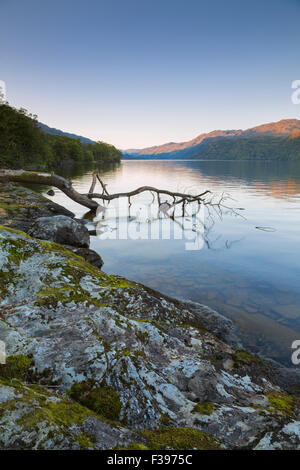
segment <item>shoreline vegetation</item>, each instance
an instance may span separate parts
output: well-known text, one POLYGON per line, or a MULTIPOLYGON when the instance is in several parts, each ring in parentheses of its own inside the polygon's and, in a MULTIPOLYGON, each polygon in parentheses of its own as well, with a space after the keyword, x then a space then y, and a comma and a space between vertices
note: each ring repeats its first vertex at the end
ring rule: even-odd
POLYGON ((100 165, 120 162, 122 152, 111 145, 100 141, 95 143, 83 142, 79 139, 72 138, 61 135, 51 134, 46 133, 40 128, 36 115, 29 114, 25 109, 16 109, 6 104, 0 104, 0 168, 17 169, 24 168, 29 170, 54 169, 62 169, 69 166, 84 165, 100 165))

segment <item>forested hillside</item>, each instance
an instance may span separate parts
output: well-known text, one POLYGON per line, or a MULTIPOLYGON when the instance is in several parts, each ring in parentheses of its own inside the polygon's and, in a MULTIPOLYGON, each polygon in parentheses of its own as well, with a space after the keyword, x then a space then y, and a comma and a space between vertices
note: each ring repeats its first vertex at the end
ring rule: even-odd
POLYGON ((279 160, 291 160, 300 159, 300 120, 294 119, 285 119, 280 121, 265 124, 244 130, 218 130, 202 134, 189 141, 178 143, 170 143, 158 146, 145 148, 140 150, 132 149, 124 153, 127 158, 156 159, 162 159, 166 158, 175 159, 201 159, 260 160, 272 159, 279 160))
POLYGON ((120 160, 122 153, 112 145, 102 142, 93 143, 81 142, 80 139, 71 138, 64 136, 47 134, 40 128, 37 120, 37 116, 30 114, 24 109, 17 110, 5 103, 0 106, 0 167, 9 168, 57 168, 69 164, 75 164, 115 162, 120 160))
POLYGON ((222 138, 214 141, 210 141, 193 155, 192 158, 199 159, 217 159, 240 160, 296 160, 300 161, 300 137, 298 133, 296 136, 285 137, 263 136, 247 138, 222 138))

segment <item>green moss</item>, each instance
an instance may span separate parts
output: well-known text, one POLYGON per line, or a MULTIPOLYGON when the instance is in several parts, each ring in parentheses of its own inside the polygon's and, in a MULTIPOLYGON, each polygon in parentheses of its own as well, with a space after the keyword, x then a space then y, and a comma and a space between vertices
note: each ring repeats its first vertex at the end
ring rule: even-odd
POLYGON ((108 387, 103 387, 95 386, 93 380, 88 380, 88 381, 75 384, 72 387, 68 392, 69 396, 86 407, 109 420, 115 421, 119 419, 122 406, 119 394, 114 390, 108 387))
POLYGON ((17 190, 16 195, 19 197, 23 199, 26 199, 28 197, 28 193, 24 190, 20 190, 22 191, 18 191, 17 190))
POLYGON ((9 292, 9 288, 11 289, 14 285, 15 287, 18 278, 19 277, 12 272, 10 272, 0 271, 0 295, 1 297, 5 297, 9 292))
POLYGON ((274 411, 274 410, 282 413, 286 415, 289 415, 293 413, 294 398, 290 395, 280 392, 274 392, 266 395, 268 399, 270 404, 270 408, 268 408, 268 411, 274 411))
MULTIPOLYGON (((24 384, 18 380, 0 379, 0 384, 13 386, 18 394, 22 394, 21 402, 30 405, 34 403, 30 412, 23 415, 17 422, 25 429, 35 428, 40 423, 45 422, 50 424, 53 423, 66 429, 76 425, 80 426, 89 416, 96 416, 93 412, 77 403, 74 403, 66 399, 60 399, 60 401, 54 401, 51 399, 52 395, 41 387, 39 386, 28 385, 24 386, 24 384)), ((3 409, 10 411, 14 409, 21 399, 19 397, 15 400, 11 400, 6 403, 2 404, 3 409)))
POLYGON ((75 425, 81 425, 84 421, 86 419, 92 415, 91 412, 81 405, 64 400, 60 402, 53 402, 49 399, 46 405, 40 396, 39 399, 41 406, 40 408, 33 410, 35 411, 22 417, 18 423, 27 428, 36 426, 39 422, 45 421, 55 423, 59 425, 63 424, 68 427, 75 425))
POLYGON ((248 352, 244 350, 236 350, 236 351, 232 356, 232 358, 234 362, 234 366, 236 367, 240 364, 257 364, 262 362, 259 358, 248 352))
POLYGON ((201 414, 210 415, 214 412, 214 404, 210 402, 204 402, 202 403, 197 403, 194 407, 192 411, 193 413, 197 413, 201 414))
POLYGON ((120 350, 116 349, 117 357, 129 357, 133 359, 138 359, 136 358, 142 357, 146 360, 146 356, 144 352, 143 351, 135 350, 130 350, 130 349, 126 347, 120 350))
POLYGON ((67 285, 60 288, 44 288, 36 293, 37 301, 36 299, 35 304, 39 306, 53 307, 57 306, 59 302, 63 304, 69 303, 73 301, 76 303, 80 303, 87 302, 94 305, 101 306, 101 302, 91 298, 88 293, 79 287, 76 289, 71 285, 67 285))
POLYGON ((19 214, 23 211, 20 209, 28 209, 29 206, 27 205, 9 202, 2 202, 1 200, 0 204, 0 208, 4 209, 8 214, 10 216, 14 216, 19 214))
MULTIPOLYGON (((59 288, 51 288, 45 287, 38 292, 36 304, 40 306, 55 307, 59 301, 63 304, 73 301, 76 303, 88 302, 90 304, 98 306, 103 306, 102 293, 98 292, 96 296, 93 297, 90 292, 82 288, 80 284, 82 278, 88 275, 92 277, 95 287, 107 287, 113 291, 120 288, 122 289, 132 287, 131 283, 112 275, 108 275, 88 263, 82 258, 69 252, 59 245, 55 243, 41 242, 47 253, 50 250, 63 256, 63 259, 55 262, 49 262, 48 267, 50 270, 59 268, 61 271, 61 277, 67 280, 64 285, 59 288)), ((107 290, 103 295, 107 294, 107 290)))
POLYGON ((83 258, 68 250, 61 245, 57 243, 53 242, 39 240, 39 242, 44 252, 52 252, 56 253, 72 258, 74 258, 74 260, 78 260, 80 262, 84 262, 84 258, 83 258))
POLYGON ((81 432, 77 437, 76 435, 75 439, 76 441, 79 445, 81 449, 94 449, 95 447, 95 438, 94 440, 93 436, 90 436, 86 433, 81 432))
MULTIPOLYGON (((6 411, 10 412, 14 410, 20 402, 29 406, 33 410, 24 414, 18 419, 17 424, 21 426, 23 430, 28 432, 28 435, 38 431, 40 423, 46 429, 53 425, 57 425, 59 429, 59 434, 79 444, 82 449, 94 448, 93 438, 88 433, 82 432, 79 428, 88 417, 98 417, 93 412, 79 404, 75 403, 66 399, 60 399, 60 401, 54 401, 52 395, 41 387, 29 385, 24 386, 22 382, 5 379, 0 379, 0 384, 12 386, 16 389, 18 396, 15 400, 10 400, 0 405, 3 413, 6 411), (78 433, 77 435, 70 429, 78 426, 78 433), (18 397, 21 393, 22 397, 18 397)), ((54 431, 49 431, 48 437, 55 437, 54 431)))
POLYGON ((158 430, 147 430, 138 432, 147 441, 150 449, 157 450, 169 448, 176 450, 187 450, 191 449, 208 450, 218 449, 220 444, 209 434, 189 428, 166 427, 158 430))
POLYGON ((153 322, 147 319, 142 319, 134 317, 132 317, 128 315, 126 315, 128 320, 129 320, 141 323, 151 323, 153 322))
POLYGON ((21 403, 28 406, 23 408, 29 410, 18 419, 17 424, 21 426, 23 431, 27 431, 28 435, 32 435, 34 440, 35 433, 39 433, 40 425, 46 430, 53 425, 58 426, 58 429, 52 428, 48 433, 48 437, 54 438, 58 437, 58 443, 61 436, 70 440, 70 442, 77 442, 81 449, 90 449, 94 448, 95 438, 86 432, 83 432, 81 427, 87 418, 93 417, 108 423, 115 427, 121 424, 103 418, 88 408, 67 398, 60 397, 59 401, 54 400, 53 394, 38 385, 25 385, 20 381, 0 377, 0 385, 6 385, 14 387, 17 395, 15 399, 2 403, 0 413, 11 412, 15 410, 21 403))
POLYGON ((166 426, 170 425, 171 420, 167 414, 163 413, 160 418, 160 421, 162 425, 166 426))
POLYGON ((31 237, 24 232, 20 231, 21 230, 13 229, 11 228, 6 226, 0 225, 0 231, 6 231, 13 234, 17 234, 30 239, 31 237))
POLYGON ((32 365, 32 359, 26 356, 22 355, 16 355, 7 358, 6 364, 0 365, 0 376, 3 378, 12 379, 14 378, 22 380, 26 380, 30 375, 30 369, 32 365))
POLYGON ((223 360, 223 356, 217 355, 215 356, 203 354, 199 354, 199 357, 202 359, 207 361, 216 363, 217 362, 221 360, 223 360))
POLYGON ((2 239, 0 236, 0 246, 2 250, 6 253, 7 253, 7 258, 10 264, 11 263, 17 265, 19 265, 20 261, 24 259, 25 251, 25 241, 21 239, 18 238, 14 239, 10 238, 2 239))
POLYGON ((37 375, 37 378, 40 384, 43 385, 49 386, 50 385, 57 386, 62 383, 60 382, 63 380, 59 379, 54 379, 54 373, 53 369, 49 368, 47 368, 45 369, 37 375))
POLYGON ((108 301, 112 295, 115 299, 118 295, 117 290, 131 289, 133 293, 139 286, 138 284, 116 276, 106 274, 87 262, 82 258, 69 251, 55 242, 38 241, 20 232, 0 226, 1 233, 0 238, 1 245, 4 245, 4 252, 8 253, 9 263, 9 271, 1 271, 0 276, 5 281, 1 283, 0 291, 3 296, 8 294, 7 288, 2 287, 6 285, 16 285, 19 276, 12 273, 11 265, 18 265, 20 261, 26 259, 36 253, 48 255, 45 259, 45 267, 49 273, 44 279, 44 286, 36 295, 36 305, 50 308, 56 307, 59 302, 65 304, 70 302, 81 303, 86 302, 93 305, 99 306, 103 306, 103 301, 106 296, 108 301), (91 277, 95 287, 95 295, 81 287, 81 280, 88 275, 91 277), (57 274, 57 280, 60 284, 59 288, 50 287, 53 281, 52 273, 54 270, 57 274), (27 245, 25 237, 26 237, 34 242, 27 245), (19 234, 23 237, 10 237, 11 232, 15 235, 19 234), (57 254, 57 257, 49 257, 49 253, 57 254))
POLYGON ((127 347, 123 349, 119 352, 120 351, 116 351, 118 352, 116 353, 122 357, 132 357, 132 352, 133 351, 129 350, 127 347))
POLYGON ((17 389, 21 387, 22 386, 22 382, 18 379, 5 378, 5 377, 0 376, 0 385, 7 386, 12 386, 16 388, 17 389))
POLYGON ((122 447, 118 446, 113 449, 114 450, 138 450, 142 451, 145 450, 149 450, 149 448, 143 444, 134 442, 132 442, 126 447, 122 447))

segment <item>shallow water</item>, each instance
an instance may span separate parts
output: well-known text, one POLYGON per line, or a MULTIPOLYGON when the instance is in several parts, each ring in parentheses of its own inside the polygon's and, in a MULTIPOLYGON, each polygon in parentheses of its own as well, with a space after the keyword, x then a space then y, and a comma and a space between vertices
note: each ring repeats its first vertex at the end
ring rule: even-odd
MULTIPOLYGON (((120 166, 101 173, 110 193, 130 190, 142 185, 199 193, 207 189, 219 194, 226 192, 234 199, 226 202, 232 207, 245 209, 241 212, 245 219, 224 213, 221 221, 216 217, 211 231, 205 233, 205 242, 201 249, 186 250, 186 240, 162 239, 132 240, 106 239, 108 231, 100 237, 92 237, 91 247, 100 253, 104 261, 104 270, 109 273, 115 273, 143 283, 177 298, 187 298, 206 304, 233 319, 241 327, 244 344, 253 350, 290 365, 291 345, 295 339, 300 339, 300 254, 299 250, 300 232, 300 165, 278 162, 170 161, 123 161, 120 166)), ((55 189, 54 200, 75 212, 77 216, 83 216, 86 210, 55 189)), ((87 172, 82 176, 73 176, 73 186, 81 192, 87 193, 91 183, 91 173, 87 172)), ((111 204, 105 214, 104 226, 114 228, 116 222, 113 208, 116 204, 111 204)), ((149 194, 137 197, 136 203, 143 207, 152 200, 149 194)), ((121 224, 128 222, 128 215, 124 206, 121 211, 121 224)), ((117 231, 111 229, 110 236, 116 236, 117 231)), ((167 221, 162 221, 163 233, 167 221)), ((136 219, 131 221, 136 228, 136 219)), ((159 222, 151 222, 153 226, 159 222)))

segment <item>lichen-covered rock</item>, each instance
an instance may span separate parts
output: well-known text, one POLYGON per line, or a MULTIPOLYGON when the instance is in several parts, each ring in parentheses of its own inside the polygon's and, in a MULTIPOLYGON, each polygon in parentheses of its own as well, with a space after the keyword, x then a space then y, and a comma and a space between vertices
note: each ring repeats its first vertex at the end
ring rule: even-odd
POLYGON ((123 427, 117 423, 110 423, 100 419, 97 415, 86 408, 65 398, 60 397, 38 386, 24 384, 15 379, 12 384, 0 378, 0 449, 40 449, 44 450, 57 449, 61 450, 66 449, 110 449, 119 445, 127 446, 134 442, 146 442, 141 436, 123 427))
POLYGON ((300 421, 293 420, 284 425, 281 429, 276 432, 269 432, 265 434, 255 447, 255 450, 300 450, 300 421))
POLYGON ((0 224, 24 231, 26 232, 30 227, 35 219, 42 217, 50 217, 56 215, 64 215, 70 217, 74 217, 73 213, 58 204, 51 201, 42 195, 28 188, 23 187, 15 183, 15 184, 8 183, 8 184, 0 183, 0 224))
POLYGON ((14 407, 5 407, 4 429, 10 422, 18 424, 17 433, 25 436, 22 441, 13 440, 10 434, 0 444, 4 448, 36 447, 49 448, 75 448, 78 444, 72 433, 74 428, 79 434, 82 447, 103 448, 145 446, 149 448, 241 448, 268 447, 270 442, 280 442, 281 448, 298 448, 300 440, 297 425, 290 425, 299 419, 298 399, 288 395, 273 382, 271 368, 258 358, 223 341, 223 331, 210 332, 206 314, 201 315, 201 308, 188 308, 187 304, 169 298, 141 285, 116 276, 106 274, 57 244, 36 240, 23 233, 1 227, 0 232, 0 305, 2 320, 0 324, 0 340, 6 341, 8 358, 27 355, 31 360, 12 359, 11 371, 0 386, 0 397, 6 394, 10 397, 14 371, 22 371, 22 381, 39 383, 44 394, 53 386, 58 395, 53 400, 45 399, 47 420, 53 427, 52 441, 46 431, 44 411, 34 436, 28 430, 29 418, 23 425, 18 417, 20 413, 30 413, 34 409, 35 397, 29 404, 19 388, 16 393, 23 395, 13 398, 14 407), (60 428, 57 420, 58 400, 62 400, 64 407, 78 406, 90 415, 78 424, 69 421, 60 428), (20 363, 28 366, 28 370, 23 370, 20 363), (90 440, 85 433, 95 437, 90 440))
POLYGON ((52 217, 42 217, 35 220, 28 232, 30 235, 39 239, 53 241, 57 243, 79 247, 89 247, 90 239, 88 230, 84 225, 69 217, 62 215, 57 215, 52 217))
MULTIPOLYGON (((22 187, 17 184, 0 184, 0 224, 29 233, 34 222, 38 219, 44 217, 48 218, 58 215, 64 215, 68 217, 74 218, 74 214, 68 210, 44 197, 40 194, 28 188, 22 187)), ((90 263, 101 269, 103 265, 103 261, 100 255, 93 250, 86 247, 82 247, 82 239, 80 239, 79 246, 72 246, 67 243, 63 244, 69 249, 85 259, 90 263)), ((88 224, 88 220, 80 219, 72 219, 84 226, 88 224)), ((46 236, 51 240, 55 240, 56 234, 51 232, 47 235, 44 231, 44 236, 46 236)), ((84 237, 88 243, 86 230, 85 231, 84 237)), ((69 241, 69 236, 66 240, 69 241)))
POLYGON ((204 305, 191 301, 183 301, 186 307, 193 310, 195 314, 199 314, 205 327, 211 331, 227 343, 233 346, 238 348, 242 347, 240 339, 238 335, 237 327, 234 324, 231 319, 224 317, 214 310, 204 305))
POLYGON ((91 249, 87 248, 77 247, 65 245, 65 247, 77 255, 82 257, 91 264, 101 269, 104 263, 103 260, 99 254, 95 251, 91 249))

